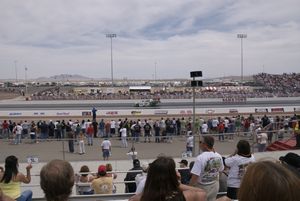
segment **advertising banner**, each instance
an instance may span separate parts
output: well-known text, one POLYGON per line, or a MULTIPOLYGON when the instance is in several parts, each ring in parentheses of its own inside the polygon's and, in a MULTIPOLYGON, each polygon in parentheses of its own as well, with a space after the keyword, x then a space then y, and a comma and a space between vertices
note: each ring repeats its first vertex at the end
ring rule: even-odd
POLYGON ((34 111, 33 116, 44 116, 45 114, 45 112, 35 112, 34 111))
POLYGON ((107 110, 106 115, 118 115, 118 111, 108 111, 107 110))
POLYGON ((56 115, 59 116, 69 116, 70 114, 70 112, 57 112, 56 115))
POLYGON ((156 115, 167 115, 168 114, 168 110, 155 110, 154 113, 156 115))
POLYGON ((271 108, 271 112, 284 112, 284 108, 271 108))
POLYGON ((229 113, 232 113, 230 114, 234 113, 238 113, 238 110, 236 109, 229 109, 229 113))
POLYGON ((20 112, 11 112, 10 111, 9 116, 22 116, 22 113, 20 112))
POLYGON ((82 116, 91 116, 91 112, 89 111, 83 111, 82 114, 82 116))
POLYGON ((141 111, 131 111, 131 114, 134 115, 139 115, 143 112, 141 111))
POLYGON ((268 112, 268 109, 266 108, 255 108, 255 113, 261 113, 268 112))

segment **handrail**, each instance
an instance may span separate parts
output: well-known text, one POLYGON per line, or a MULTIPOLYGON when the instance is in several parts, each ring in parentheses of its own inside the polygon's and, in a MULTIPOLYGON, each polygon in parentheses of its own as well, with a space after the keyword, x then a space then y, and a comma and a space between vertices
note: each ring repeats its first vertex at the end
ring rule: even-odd
MULTIPOLYGON (((136 194, 134 193, 121 193, 119 194, 102 194, 84 195, 74 195, 70 196, 68 200, 71 201, 87 200, 92 201, 111 201, 116 200, 121 201, 126 200, 126 201, 132 196, 136 194)), ((43 197, 32 198, 33 201, 45 201, 47 200, 43 197)), ((227 192, 218 192, 216 197, 220 197, 227 194, 227 192)))
MULTIPOLYGON (((136 173, 143 172, 143 170, 123 170, 119 171, 109 171, 105 172, 108 174, 113 173, 136 173)), ((77 172, 73 175, 77 176, 75 175, 81 175, 88 174, 95 175, 98 173, 96 172, 77 172)), ((185 168, 176 168, 176 170, 190 169, 187 167, 185 168)), ((31 174, 31 176, 40 176, 40 174, 31 174)))
MULTIPOLYGON (((136 195, 133 193, 122 193, 118 194, 102 194, 84 195, 73 195, 69 197, 68 201, 80 201, 84 200, 97 201, 106 201, 117 200, 122 201, 120 200, 125 200, 127 201, 131 196, 136 195)), ((38 201, 46 201, 46 198, 42 197, 36 197, 38 198, 34 198, 31 200, 38 201)))

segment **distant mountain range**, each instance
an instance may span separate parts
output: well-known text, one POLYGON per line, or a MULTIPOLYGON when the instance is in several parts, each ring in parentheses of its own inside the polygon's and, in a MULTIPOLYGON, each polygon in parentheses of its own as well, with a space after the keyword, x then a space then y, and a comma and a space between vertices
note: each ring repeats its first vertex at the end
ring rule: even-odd
MULTIPOLYGON (((49 77, 40 77, 36 79, 39 81, 51 81, 55 82, 60 81, 79 81, 104 80, 102 81, 110 80, 110 78, 96 78, 98 79, 82 76, 83 75, 73 74, 59 74, 61 75, 56 75, 49 77)), ((207 80, 239 80, 241 79, 240 76, 225 76, 227 77, 210 78, 204 79, 207 80)), ((253 76, 244 76, 243 80, 248 81, 253 80, 253 76)), ((171 79, 174 80, 186 80, 184 79, 171 79)), ((120 79, 115 79, 118 80, 122 80, 120 79)), ((140 80, 140 79, 138 79, 136 80, 140 80)), ((170 80, 168 79, 167 79, 165 80, 170 80)))
POLYGON ((93 78, 80 75, 76 74, 59 74, 61 75, 56 75, 48 77, 40 77, 34 80, 41 81, 53 82, 64 81, 62 82, 71 81, 86 81, 103 80, 110 80, 107 78, 93 78))
MULTIPOLYGON (((111 79, 109 78, 92 78, 76 74, 59 74, 61 75, 56 75, 48 77, 39 77, 35 79, 32 79, 32 80, 40 82, 58 82, 63 81, 61 82, 66 82, 71 81, 69 82, 78 81, 96 81, 94 80, 108 81, 111 79)), ((220 81, 225 80, 233 80, 237 81, 241 79, 240 76, 225 76, 227 77, 208 78, 202 80, 216 80, 220 81)), ((253 76, 244 76, 244 81, 249 81, 253 80, 253 76)), ((16 81, 13 79, 0 79, 0 80, 5 81, 16 81)), ((167 80, 186 80, 189 78, 185 79, 178 79, 174 78, 176 79, 164 79, 167 80)), ((19 82, 24 82, 24 79, 19 79, 19 82)), ((147 79, 133 79, 136 80, 149 80, 147 79)), ((115 79, 116 81, 119 80, 124 80, 122 79, 115 79)))
POLYGON ((75 74, 59 74, 61 75, 56 75, 48 77, 40 77, 35 80, 42 81, 56 81, 54 82, 61 81, 69 81, 86 80, 92 80, 92 78, 86 77, 81 75, 75 74))

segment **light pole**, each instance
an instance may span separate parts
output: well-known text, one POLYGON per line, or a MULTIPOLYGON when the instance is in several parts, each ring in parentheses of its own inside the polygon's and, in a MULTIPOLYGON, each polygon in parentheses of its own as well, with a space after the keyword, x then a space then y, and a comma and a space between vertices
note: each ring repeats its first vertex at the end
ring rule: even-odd
POLYGON ((18 82, 17 71, 17 60, 14 61, 15 68, 15 72, 16 80, 16 84, 18 82))
POLYGON ((154 74, 155 82, 156 84, 157 78, 157 62, 155 62, 155 70, 154 74))
POLYGON ((112 38, 116 38, 118 36, 115 34, 109 33, 111 34, 106 34, 106 37, 109 38, 110 38, 111 42, 111 78, 112 86, 114 86, 113 70, 113 57, 112 42, 112 38))
POLYGON ((247 34, 237 34, 237 38, 240 38, 241 40, 241 82, 243 82, 243 39, 246 38, 247 38, 247 34))
POLYGON ((27 71, 28 69, 25 65, 25 96, 27 93, 27 71))
POLYGON ((203 82, 201 81, 196 81, 195 78, 198 77, 202 77, 202 71, 192 71, 191 73, 190 71, 190 76, 193 80, 191 82, 191 86, 193 90, 193 123, 192 132, 194 137, 193 142, 193 155, 195 158, 196 154, 196 124, 195 125, 196 121, 195 115, 196 117, 195 110, 195 87, 198 87, 203 86, 203 82))

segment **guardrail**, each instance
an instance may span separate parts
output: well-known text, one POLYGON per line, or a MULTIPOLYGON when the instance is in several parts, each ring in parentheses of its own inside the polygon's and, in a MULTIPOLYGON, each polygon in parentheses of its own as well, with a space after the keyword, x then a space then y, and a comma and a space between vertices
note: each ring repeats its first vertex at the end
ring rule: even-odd
MULTIPOLYGON (((181 148, 181 152, 177 149, 175 153, 170 150, 170 152, 165 154, 175 157, 180 155, 185 151, 186 145, 186 135, 169 135, 167 134, 163 136, 155 136, 151 135, 150 137, 143 136, 143 135, 139 137, 139 141, 137 143, 137 137, 127 137, 128 148, 122 148, 121 145, 120 137, 108 137, 112 142, 112 151, 117 153, 120 151, 125 155, 126 153, 130 154, 130 147, 133 146, 139 151, 144 147, 143 143, 138 143, 141 142, 148 142, 148 140, 155 145, 155 151, 159 150, 165 146, 171 146, 172 144, 176 144, 176 146, 181 148), (155 143, 157 139, 162 143, 155 143)), ((60 158, 66 160, 72 160, 72 156, 69 149, 70 142, 74 148, 74 154, 76 154, 78 149, 78 139, 74 138, 70 138, 56 139, 52 138, 44 139, 36 138, 38 139, 30 139, 26 138, 22 140, 22 144, 26 146, 31 149, 26 149, 22 150, 22 153, 27 153, 27 156, 31 156, 37 153, 42 156, 44 152, 50 151, 48 150, 34 150, 37 142, 41 144, 44 143, 45 147, 49 145, 50 142, 55 144, 55 150, 52 152, 59 154, 54 158, 60 158)), ((232 147, 235 147, 238 140, 243 139, 248 140, 251 145, 253 153, 257 151, 257 142, 256 131, 247 132, 241 131, 231 133, 221 133, 213 132, 206 134, 200 134, 194 135, 194 140, 199 141, 200 135, 210 135, 215 137, 216 147, 218 152, 226 154, 226 149, 222 145, 223 140, 221 138, 226 142, 232 144, 232 147)), ((269 144, 279 139, 285 139, 289 138, 293 136, 293 129, 283 130, 267 130, 263 131, 269 135, 269 144)), ((7 145, 13 145, 16 140, 11 138, 9 139, 0 139, 1 144, 2 142, 2 147, 7 146, 7 150, 11 147, 7 145)), ((102 138, 94 138, 94 150, 100 151, 102 138)), ((129 159, 132 157, 129 155, 122 159, 129 159)), ((197 154, 198 146, 194 147, 197 154)), ((11 149, 12 153, 15 150, 11 149)), ((20 146, 19 144, 14 146, 20 146)), ((101 158, 100 154, 98 158, 101 158)))

